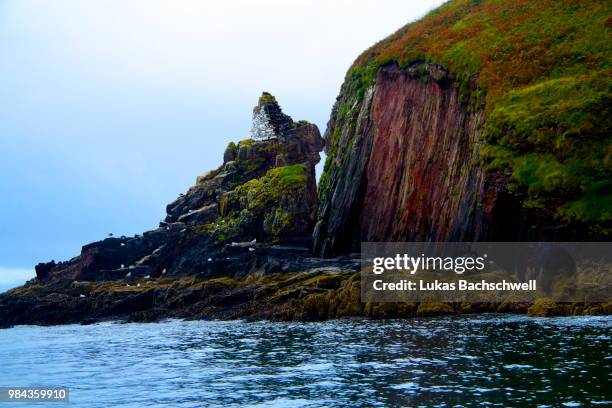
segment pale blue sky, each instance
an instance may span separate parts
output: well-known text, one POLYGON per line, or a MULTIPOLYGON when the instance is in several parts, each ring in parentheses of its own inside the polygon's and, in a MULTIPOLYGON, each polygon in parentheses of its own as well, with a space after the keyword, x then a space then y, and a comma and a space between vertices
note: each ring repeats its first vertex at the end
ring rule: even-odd
POLYGON ((297 119, 306 119, 317 124, 323 132, 345 72, 361 51, 444 1, 424 1, 273 0, 245 1, 169 0, 0 0, 0 285, 33 276, 33 265, 40 261, 65 260, 78 254, 82 244, 103 238, 109 233, 132 235, 155 227, 165 212, 165 205, 194 183, 196 175, 219 166, 226 143, 248 137, 252 107, 263 89, 276 95, 285 112, 297 119))

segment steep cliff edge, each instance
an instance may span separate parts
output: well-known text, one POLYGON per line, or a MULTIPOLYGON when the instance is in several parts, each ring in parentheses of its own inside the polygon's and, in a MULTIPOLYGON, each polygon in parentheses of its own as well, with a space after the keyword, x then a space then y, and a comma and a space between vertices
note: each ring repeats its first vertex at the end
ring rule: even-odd
POLYGON ((357 250, 361 241, 429 240, 438 241, 475 240, 608 240, 612 229, 612 126, 610 118, 612 53, 609 29, 612 14, 609 5, 595 1, 529 1, 455 0, 447 3, 419 21, 408 25, 362 54, 348 72, 325 133, 327 158, 319 189, 320 205, 314 236, 316 252, 326 257, 357 250))

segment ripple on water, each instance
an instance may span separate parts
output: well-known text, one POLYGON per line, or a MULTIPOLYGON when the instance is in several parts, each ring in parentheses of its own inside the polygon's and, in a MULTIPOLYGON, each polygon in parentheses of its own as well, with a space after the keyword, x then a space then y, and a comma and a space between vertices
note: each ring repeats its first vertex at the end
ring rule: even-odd
POLYGON ((532 319, 521 316, 484 315, 385 321, 354 320, 317 323, 269 323, 168 321, 157 324, 124 324, 104 323, 90 326, 20 327, 0 331, 0 385, 58 385, 70 387, 73 405, 87 407, 130 406, 156 406, 197 407, 205 405, 243 406, 380 406, 466 404, 554 406, 610 405, 607 388, 612 359, 610 344, 612 319, 607 317, 532 319))

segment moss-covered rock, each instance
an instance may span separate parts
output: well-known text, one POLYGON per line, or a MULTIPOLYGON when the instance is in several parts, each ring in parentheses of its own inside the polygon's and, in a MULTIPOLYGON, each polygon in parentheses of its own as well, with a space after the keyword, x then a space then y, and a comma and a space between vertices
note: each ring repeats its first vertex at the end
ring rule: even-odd
POLYGON ((224 153, 224 163, 235 160, 237 156, 237 147, 235 143, 234 142, 230 142, 227 147, 224 153))
POLYGON ((455 312, 452 306, 448 303, 440 302, 424 302, 420 303, 417 309, 417 315, 422 316, 432 316, 454 314, 455 312))
POLYGON ((269 170, 261 177, 250 180, 238 186, 232 191, 222 194, 220 198, 220 210, 222 217, 204 228, 206 230, 215 234, 218 240, 225 240, 240 236, 242 240, 255 238, 267 240, 272 240, 285 237, 305 236, 310 233, 316 204, 316 197, 312 196, 313 188, 307 164, 301 163, 293 165, 273 168, 269 170))
POLYGON ((523 303, 455 303, 436 302, 420 303, 362 303, 360 295, 360 274, 353 269, 333 266, 295 272, 238 274, 208 277, 190 275, 140 279, 133 281, 122 280, 99 282, 78 282, 65 286, 44 285, 33 283, 0 295, 0 328, 16 324, 41 324, 88 323, 109 319, 145 322, 168 318, 207 319, 234 319, 239 318, 296 321, 316 321, 340 318, 363 317, 377 319, 405 318, 470 313, 526 313, 534 317, 544 317, 574 315, 612 315, 612 303, 561 303, 543 299, 531 305, 523 303))
POLYGON ((541 299, 536 301, 533 305, 528 308, 527 315, 534 317, 541 317, 564 316, 572 313, 573 308, 572 304, 555 302, 556 301, 545 299, 541 299))

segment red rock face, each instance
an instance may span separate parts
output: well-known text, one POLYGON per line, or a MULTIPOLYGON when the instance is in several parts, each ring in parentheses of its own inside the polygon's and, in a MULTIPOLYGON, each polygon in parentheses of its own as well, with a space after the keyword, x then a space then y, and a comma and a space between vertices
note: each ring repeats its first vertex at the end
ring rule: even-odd
POLYGON ((430 241, 515 240, 525 236, 520 230, 525 224, 524 216, 516 204, 518 200, 506 191, 507 177, 502 173, 487 173, 480 163, 482 141, 483 109, 464 103, 448 72, 440 66, 426 63, 416 63, 406 69, 391 65, 379 69, 374 86, 368 89, 361 100, 356 99, 350 83, 344 85, 326 132, 326 146, 332 146, 336 134, 335 156, 331 159, 325 187, 320 191, 319 215, 314 234, 315 251, 322 256, 332 256, 359 250, 361 241, 400 241, 423 240, 430 241))
POLYGON ((478 131, 481 115, 469 111, 461 101, 459 91, 444 80, 436 81, 428 77, 420 78, 396 67, 386 67, 379 72, 370 114, 373 128, 373 143, 366 172, 367 186, 360 218, 362 240, 381 241, 466 239, 475 234, 474 225, 477 202, 482 190, 483 172, 474 164, 478 157, 478 131))
POLYGON ((334 109, 325 135, 330 157, 320 190, 319 212, 314 232, 314 251, 321 256, 333 256, 360 251, 360 242, 377 241, 577 241, 584 239, 585 232, 560 223, 543 213, 522 207, 523 191, 511 192, 507 187, 510 174, 501 170, 489 171, 484 167, 481 158, 484 124, 484 107, 465 103, 450 74, 442 67, 429 63, 417 62, 405 69, 390 64, 379 69, 375 82, 359 97, 359 85, 347 78, 334 109))

